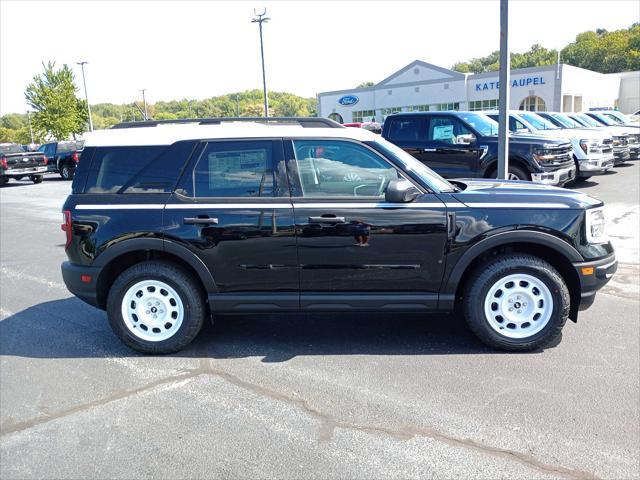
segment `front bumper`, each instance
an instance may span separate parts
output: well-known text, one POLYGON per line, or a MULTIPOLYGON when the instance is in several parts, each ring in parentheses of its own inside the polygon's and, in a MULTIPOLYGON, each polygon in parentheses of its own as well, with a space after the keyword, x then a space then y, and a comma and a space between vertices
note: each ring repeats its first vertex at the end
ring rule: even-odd
POLYGON ((532 181, 535 182, 550 185, 563 185, 573 180, 576 176, 576 168, 574 164, 572 166, 552 171, 532 173, 532 181))
POLYGON ((625 161, 630 159, 630 151, 629 147, 622 147, 620 148, 614 148, 614 164, 617 165, 625 162, 625 161))
POLYGON ((65 260, 61 266, 63 280, 68 290, 73 294, 85 302, 97 308, 102 308, 98 305, 97 292, 97 284, 98 276, 100 272, 99 268, 73 264, 65 260), (90 281, 84 283, 81 276, 90 276, 90 281))
POLYGON ((584 310, 588 308, 593 304, 597 291, 607 284, 617 269, 617 261, 614 253, 599 260, 574 263, 573 265, 578 275, 580 282, 580 299, 579 310, 584 310))
POLYGON ((16 169, 7 170, 1 175, 3 176, 12 177, 19 176, 34 175, 46 173, 47 167, 43 166, 41 167, 32 167, 16 169))
POLYGON ((633 144, 635 145, 630 145, 630 159, 636 159, 640 158, 640 144, 633 144))
POLYGON ((578 176, 589 176, 603 174, 614 167, 614 157, 613 152, 609 154, 594 158, 590 156, 586 159, 579 161, 579 169, 578 176))

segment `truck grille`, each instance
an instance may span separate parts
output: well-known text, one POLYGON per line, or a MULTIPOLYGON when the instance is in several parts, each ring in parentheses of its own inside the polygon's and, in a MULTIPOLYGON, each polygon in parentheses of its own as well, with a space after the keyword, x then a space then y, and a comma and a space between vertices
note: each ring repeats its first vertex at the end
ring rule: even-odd
POLYGON ((569 165, 573 165, 572 150, 571 144, 566 143, 556 146, 546 146, 543 148, 536 149, 536 155, 545 157, 545 161, 540 163, 546 167, 550 167, 561 168, 569 165))

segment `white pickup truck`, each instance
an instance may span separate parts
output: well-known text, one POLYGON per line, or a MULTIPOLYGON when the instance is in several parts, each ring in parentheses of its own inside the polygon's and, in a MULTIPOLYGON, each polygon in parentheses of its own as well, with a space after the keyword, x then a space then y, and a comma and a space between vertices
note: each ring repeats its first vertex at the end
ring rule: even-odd
MULTIPOLYGON (((569 140, 572 146, 574 160, 576 167, 576 177, 585 180, 594 175, 602 175, 614 166, 613 139, 609 133, 598 129, 561 127, 545 118, 536 112, 515 110, 509 112, 509 127, 510 131, 522 134, 528 133, 558 138, 565 138, 569 140)), ((497 121, 498 117, 498 111, 484 112, 497 121)))

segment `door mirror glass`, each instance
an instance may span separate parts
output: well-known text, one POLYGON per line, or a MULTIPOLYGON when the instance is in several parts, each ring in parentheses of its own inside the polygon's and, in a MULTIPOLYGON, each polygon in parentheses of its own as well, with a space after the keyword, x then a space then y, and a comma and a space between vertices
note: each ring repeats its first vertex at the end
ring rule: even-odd
POLYGON ((388 185, 385 192, 385 201, 389 203, 407 203, 411 202, 420 195, 420 191, 410 182, 408 180, 400 179, 394 179, 389 181, 388 185))
POLYGON ((456 143, 462 145, 469 145, 473 143, 476 139, 474 135, 470 133, 468 134, 463 134, 457 135, 456 139, 456 143))

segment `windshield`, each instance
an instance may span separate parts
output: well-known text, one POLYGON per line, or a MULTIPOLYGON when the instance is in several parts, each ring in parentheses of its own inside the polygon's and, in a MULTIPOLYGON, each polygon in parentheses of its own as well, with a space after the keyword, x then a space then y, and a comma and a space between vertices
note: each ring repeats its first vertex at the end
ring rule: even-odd
POLYGON ((586 114, 578 113, 574 115, 586 124, 593 127, 598 127, 603 126, 586 114))
POLYGON ((618 124, 603 114, 597 113, 593 115, 595 116, 595 118, 602 123, 603 123, 608 126, 615 126, 618 124))
POLYGON ((0 153, 6 154, 17 153, 23 153, 23 150, 21 145, 15 144, 3 144, 5 145, 0 145, 0 153))
POLYGON ((629 123, 629 121, 625 118, 623 114, 616 113, 610 112, 605 112, 607 113, 603 113, 603 115, 611 119, 615 122, 620 125, 625 125, 629 123))
POLYGON ((404 169, 414 174, 425 184, 435 192, 451 192, 456 191, 455 187, 435 172, 399 147, 379 137, 374 143, 382 149, 387 154, 391 156, 401 163, 404 169))
POLYGON ((479 133, 483 136, 494 136, 498 135, 498 123, 486 115, 472 112, 459 112, 457 116, 462 119, 479 133))
POLYGON ((551 122, 544 118, 534 113, 518 112, 518 115, 533 126, 536 130, 554 130, 559 128, 551 122))
POLYGON ((549 115, 560 123, 567 128, 581 128, 584 126, 568 116, 561 113, 550 113, 549 115))

